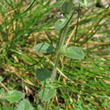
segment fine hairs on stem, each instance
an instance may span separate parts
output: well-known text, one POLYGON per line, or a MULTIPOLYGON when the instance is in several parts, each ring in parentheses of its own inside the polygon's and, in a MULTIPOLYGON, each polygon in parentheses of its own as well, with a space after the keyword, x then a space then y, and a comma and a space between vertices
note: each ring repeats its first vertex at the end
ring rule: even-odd
MULTIPOLYGON (((54 65, 51 77, 50 76, 50 81, 53 83, 54 82, 57 71, 57 66, 59 61, 60 55, 60 53, 61 55, 60 50, 64 43, 67 33, 69 24, 70 20, 69 21, 67 24, 66 24, 61 32, 60 36, 58 37, 60 37, 60 41, 58 49, 56 53, 56 58, 54 62, 54 65)), ((72 10, 73 0, 69 0, 68 9, 69 14, 71 15, 72 10)), ((45 102, 44 110, 48 110, 49 105, 50 101, 51 100, 49 100, 45 102)))

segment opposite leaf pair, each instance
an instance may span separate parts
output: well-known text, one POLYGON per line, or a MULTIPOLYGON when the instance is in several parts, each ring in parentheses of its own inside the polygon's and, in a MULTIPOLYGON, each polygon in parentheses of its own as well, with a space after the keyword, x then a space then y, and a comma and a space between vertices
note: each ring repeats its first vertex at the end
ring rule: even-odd
MULTIPOLYGON (((39 67, 36 69, 36 76, 39 81, 43 81, 45 84, 43 85, 47 88, 42 89, 39 94, 41 99, 44 101, 47 101, 53 97, 55 93, 55 88, 54 90, 55 86, 54 88, 54 83, 52 84, 49 83, 51 82, 47 80, 51 77, 51 72, 45 68, 39 67)), ((73 59, 82 59, 84 58, 84 54, 82 50, 78 47, 74 46, 69 47, 65 49, 65 46, 63 46, 60 50, 60 52, 73 59)), ((56 51, 58 50, 51 45, 52 44, 44 43, 41 43, 37 44, 37 45, 33 47, 33 49, 35 52, 44 53, 49 53, 53 51, 53 50, 57 50, 56 51)))
MULTIPOLYGON (((84 53, 80 48, 76 46, 72 46, 65 49, 65 46, 63 46, 60 51, 60 52, 73 59, 83 59, 84 57, 84 53)), ((46 43, 40 43, 35 46, 33 48, 34 51, 40 53, 49 53, 53 51, 54 50, 56 49, 50 44, 46 43)))

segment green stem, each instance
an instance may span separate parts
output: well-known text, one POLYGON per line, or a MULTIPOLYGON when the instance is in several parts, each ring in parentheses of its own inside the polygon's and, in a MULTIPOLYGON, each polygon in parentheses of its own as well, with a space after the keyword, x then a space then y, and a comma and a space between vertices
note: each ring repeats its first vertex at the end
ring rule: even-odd
MULTIPOLYGON (((60 41, 58 49, 56 55, 56 59, 55 60, 53 69, 52 74, 50 80, 53 84, 54 81, 56 76, 57 71, 57 67, 60 57, 60 53, 61 55, 60 50, 64 44, 65 39, 67 34, 68 29, 70 20, 69 21, 61 32, 61 34, 59 35, 62 35, 58 37, 60 37, 60 41)), ((73 0, 69 0, 69 7, 68 5, 69 14, 71 14, 73 4, 73 0)), ((48 110, 50 100, 49 100, 45 103, 44 110, 48 110)))
POLYGON ((52 83, 54 82, 56 74, 57 67, 60 57, 60 53, 61 55, 60 51, 61 47, 65 44, 64 43, 68 29, 69 22, 66 27, 64 29, 61 34, 60 41, 58 49, 56 56, 56 59, 55 60, 53 69, 52 74, 50 79, 52 83))
POLYGON ((0 99, 0 101, 4 106, 6 110, 13 110, 6 101, 5 99, 0 99))
MULTIPOLYGON (((60 49, 62 48, 63 45, 64 45, 64 41, 65 41, 66 35, 67 35, 68 27, 69 27, 69 22, 68 22, 68 24, 65 26, 61 34, 61 36, 60 36, 60 43, 59 44, 58 50, 56 55, 56 58, 54 63, 53 71, 52 71, 52 74, 50 79, 53 84, 53 81, 55 80, 56 72, 57 70, 58 61, 59 61, 60 55, 61 53, 60 53, 60 49)), ((68 6, 69 14, 71 14, 72 6, 73 6, 73 0, 69 0, 69 6, 68 6)), ((70 20, 69 21, 70 21, 70 20)))
POLYGON ((68 9, 70 15, 73 5, 73 0, 69 0, 69 4, 68 9))
POLYGON ((49 99, 48 101, 46 101, 44 108, 44 110, 48 110, 49 105, 50 101, 49 99))

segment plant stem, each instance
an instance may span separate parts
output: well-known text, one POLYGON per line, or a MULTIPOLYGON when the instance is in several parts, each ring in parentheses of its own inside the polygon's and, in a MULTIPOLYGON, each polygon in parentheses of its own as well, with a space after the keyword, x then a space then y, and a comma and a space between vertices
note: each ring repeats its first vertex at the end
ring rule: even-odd
MULTIPOLYGON (((66 25, 62 31, 61 32, 60 36, 58 37, 60 37, 60 41, 58 49, 56 55, 56 59, 55 60, 53 69, 52 74, 50 78, 50 81, 53 83, 54 82, 57 71, 57 67, 60 57, 60 53, 61 55, 60 50, 64 44, 64 43, 67 33, 69 25, 70 20, 67 25, 66 23, 66 25)), ((73 0, 69 0, 69 7, 68 5, 69 14, 71 14, 73 4, 73 0)), ((49 100, 45 103, 44 110, 48 110, 50 100, 49 100)))
MULTIPOLYGON (((65 39, 67 34, 69 23, 68 21, 68 23, 64 28, 62 32, 60 37, 60 41, 58 49, 56 56, 56 59, 55 60, 53 69, 52 74, 50 79, 52 83, 53 83, 53 82, 55 79, 57 69, 58 61, 59 63, 60 53, 61 55, 60 50, 64 44, 65 39)), ((71 12, 73 4, 73 0, 69 0, 69 7, 68 5, 69 14, 71 14, 71 12)))
POLYGON ((9 110, 13 110, 6 101, 5 99, 0 99, 0 102, 4 105, 5 109, 9 110))
POLYGON ((56 59, 55 60, 53 69, 52 74, 50 79, 52 83, 54 82, 56 74, 58 62, 59 62, 60 55, 60 53, 61 55, 60 50, 64 43, 65 39, 68 29, 69 22, 62 32, 60 37, 60 41, 58 49, 56 56, 56 59))
POLYGON ((48 110, 49 105, 50 101, 49 99, 48 101, 46 101, 44 108, 44 110, 48 110))

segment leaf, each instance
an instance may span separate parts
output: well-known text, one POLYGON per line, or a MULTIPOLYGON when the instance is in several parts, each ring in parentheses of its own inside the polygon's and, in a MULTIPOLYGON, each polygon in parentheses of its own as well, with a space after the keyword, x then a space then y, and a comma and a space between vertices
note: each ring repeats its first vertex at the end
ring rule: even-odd
POLYGON ((0 75, 0 82, 4 81, 3 80, 3 79, 0 75))
POLYGON ((23 98, 24 98, 24 94, 22 92, 15 90, 11 91, 10 91, 6 94, 5 98, 9 101, 14 102, 18 101, 23 98))
MULTIPOLYGON (((2 14, 5 14, 5 6, 2 6, 5 4, 3 3, 2 2, 3 5, 0 5, 0 13, 1 11, 0 16, 0 23, 2 19, 2 14)), ((2 1, 3 1, 4 0, 2 0, 2 1)), ((1 1, 0 0, 0 2, 1 2, 1 1)))
POLYGON ((45 87, 49 87, 53 84, 52 83, 48 77, 44 82, 43 80, 41 84, 45 87))
POLYGON ((65 49, 66 50, 62 49, 61 53, 63 53, 67 56, 73 59, 83 59, 84 57, 84 51, 83 53, 82 49, 79 49, 81 48, 74 46, 72 46, 67 48, 65 49))
POLYGON ((80 3, 82 7, 87 7, 88 5, 88 4, 87 0, 79 0, 79 4, 80 3))
POLYGON ((59 31, 60 30, 65 26, 68 20, 65 18, 61 18, 63 19, 58 19, 60 20, 56 21, 55 25, 55 29, 59 31))
POLYGON ((61 47, 60 52, 63 53, 65 52, 65 47, 66 45, 65 44, 61 47))
POLYGON ((0 98, 4 98, 5 94, 5 92, 4 88, 1 88, 0 91, 0 98))
POLYGON ((55 89, 59 87, 60 86, 56 83, 54 83, 50 86, 55 89))
POLYGON ((69 3, 70 2, 64 2, 62 6, 62 11, 65 13, 69 13, 68 7, 69 3))
POLYGON ((31 105, 29 101, 26 99, 22 100, 18 105, 18 109, 16 110, 34 110, 34 109, 31 105))
POLYGON ((52 88, 45 88, 41 90, 39 94, 42 100, 46 101, 50 99, 54 96, 55 92, 56 91, 52 88))
POLYGON ((1 88, 0 90, 0 94, 4 94, 5 92, 4 88, 1 88))
POLYGON ((36 72, 36 76, 38 80, 43 81, 45 81, 48 77, 49 79, 51 74, 50 71, 44 68, 40 67, 38 68, 37 68, 36 72))
POLYGON ((43 85, 43 86, 48 88, 49 87, 55 88, 54 89, 59 87, 60 86, 56 83, 52 83, 48 77, 44 82, 43 80, 41 84, 43 85))
POLYGON ((41 43, 37 44, 37 45, 33 47, 33 51, 41 53, 47 53, 51 52, 55 49, 51 44, 45 43, 41 43))

